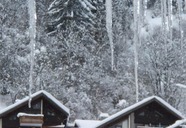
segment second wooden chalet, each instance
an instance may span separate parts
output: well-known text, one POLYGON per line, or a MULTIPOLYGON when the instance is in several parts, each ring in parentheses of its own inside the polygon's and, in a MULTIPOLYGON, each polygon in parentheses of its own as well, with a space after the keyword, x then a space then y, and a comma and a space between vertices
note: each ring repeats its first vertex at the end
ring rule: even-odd
POLYGON ((180 120, 184 119, 184 118, 181 113, 174 108, 162 99, 158 97, 154 96, 147 98, 117 113, 103 120, 98 124, 93 128, 157 128, 164 128, 173 124, 178 120, 180 120))
POLYGON ((27 97, 4 109, 5 110, 0 111, 0 128, 48 128, 56 127, 60 128, 64 128, 68 120, 69 114, 69 109, 67 108, 60 102, 50 94, 48 92, 44 91, 35 92, 32 96, 31 108, 28 107, 28 105, 29 97, 27 97))

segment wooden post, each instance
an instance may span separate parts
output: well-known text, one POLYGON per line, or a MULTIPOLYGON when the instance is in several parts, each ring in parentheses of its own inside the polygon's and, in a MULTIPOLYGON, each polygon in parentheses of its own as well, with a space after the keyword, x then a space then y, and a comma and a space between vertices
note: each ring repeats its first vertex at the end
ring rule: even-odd
MULTIPOLYGON (((43 114, 43 99, 41 99, 41 114, 43 114)), ((43 123, 44 123, 44 119, 43 119, 43 123)), ((41 126, 41 128, 43 127, 41 126)), ((43 118, 44 118, 44 117, 43 118)))
POLYGON ((43 114, 43 99, 41 99, 41 114, 43 114))
POLYGON ((131 121, 130 116, 129 114, 128 119, 128 128, 131 128, 131 124, 129 123, 131 122, 130 119, 131 121))
POLYGON ((2 128, 2 119, 0 119, 0 128, 2 128))
POLYGON ((131 113, 129 116, 129 128, 135 128, 134 117, 134 113, 131 113))

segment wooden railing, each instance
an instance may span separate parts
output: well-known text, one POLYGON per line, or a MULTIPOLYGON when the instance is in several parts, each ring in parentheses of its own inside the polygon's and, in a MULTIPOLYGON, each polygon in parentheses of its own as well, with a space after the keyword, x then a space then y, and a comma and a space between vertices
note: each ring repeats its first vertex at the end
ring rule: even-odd
POLYGON ((43 122, 43 116, 21 116, 19 117, 20 121, 20 125, 23 126, 42 126, 43 122))

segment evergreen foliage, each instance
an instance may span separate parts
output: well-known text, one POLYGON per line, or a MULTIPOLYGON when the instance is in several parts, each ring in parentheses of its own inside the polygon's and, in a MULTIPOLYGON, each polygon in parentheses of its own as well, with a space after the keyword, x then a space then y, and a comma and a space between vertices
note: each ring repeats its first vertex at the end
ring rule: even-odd
MULTIPOLYGON (((112 14, 113 20, 112 28, 113 33, 114 55, 115 70, 111 70, 111 63, 110 65, 111 56, 109 40, 106 28, 106 13, 105 0, 56 0, 52 1, 46 0, 38 0, 36 4, 37 6, 37 32, 35 48, 35 60, 33 78, 33 92, 43 89, 49 92, 60 100, 71 109, 71 119, 77 118, 96 119, 100 113, 107 113, 111 114, 135 102, 134 56, 133 37, 134 33, 133 12, 133 5, 132 0, 113 0, 113 10, 112 14), (126 105, 118 106, 120 101, 126 101, 126 105)), ((139 89, 139 100, 152 95, 158 95, 179 109, 184 112, 185 95, 185 91, 173 86, 179 83, 184 84, 186 81, 186 53, 185 36, 181 37, 180 28, 182 28, 182 34, 186 35, 186 26, 185 9, 181 13, 182 18, 179 18, 178 8, 176 0, 172 1, 172 10, 167 15, 172 13, 173 17, 172 26, 172 41, 169 27, 166 21, 164 27, 168 37, 166 42, 162 31, 161 12, 161 4, 160 0, 148 0, 146 11, 141 0, 140 3, 141 34, 140 37, 141 43, 137 44, 139 61, 138 63, 139 89)), ((27 5, 25 0, 0 0, 0 57, 0 93, 11 98, 11 103, 18 99, 28 95, 30 56, 30 51, 28 33, 28 14, 27 5)), ((164 18, 168 21, 168 16, 164 18)))
POLYGON ((94 1, 90 0, 54 0, 51 4, 48 9, 49 16, 51 16, 52 21, 49 21, 49 27, 55 29, 59 28, 64 29, 68 29, 73 24, 75 24, 77 28, 81 29, 82 27, 89 26, 89 27, 96 23, 94 21, 96 10, 96 4, 94 1))

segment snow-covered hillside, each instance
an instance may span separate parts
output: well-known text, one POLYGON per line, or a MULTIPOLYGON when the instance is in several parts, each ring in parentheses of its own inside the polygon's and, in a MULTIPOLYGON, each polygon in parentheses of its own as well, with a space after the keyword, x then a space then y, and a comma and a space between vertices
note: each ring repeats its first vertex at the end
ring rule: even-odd
MULTIPOLYGON (((173 86, 176 84, 181 84, 185 85, 186 80, 186 11, 185 0, 181 1, 179 4, 177 0, 138 0, 136 12, 133 7, 133 0, 110 0, 108 5, 105 0, 53 0, 49 1, 45 0, 37 0, 36 5, 37 22, 36 29, 37 29, 34 53, 33 82, 32 93, 42 89, 51 93, 72 110, 71 115, 72 119, 76 118, 97 119, 100 113, 107 113, 112 114, 136 102, 136 78, 138 78, 137 82, 139 86, 139 101, 149 96, 154 95, 159 96, 169 103, 183 112, 185 112, 186 94, 186 90, 173 86), (136 33, 136 59, 138 62, 134 63, 134 36, 136 33), (134 71, 134 64, 136 64, 137 70, 134 71), (138 19, 136 23, 134 23, 134 18, 138 19), (135 71, 139 75, 135 78, 135 71), (137 32, 135 26, 138 26, 137 32)), ((9 97, 8 104, 16 101, 16 99, 21 99, 29 94, 30 58, 31 55, 29 33, 29 19, 27 1, 23 0, 10 1, 4 0, 0 0, 0 94, 9 97)))

